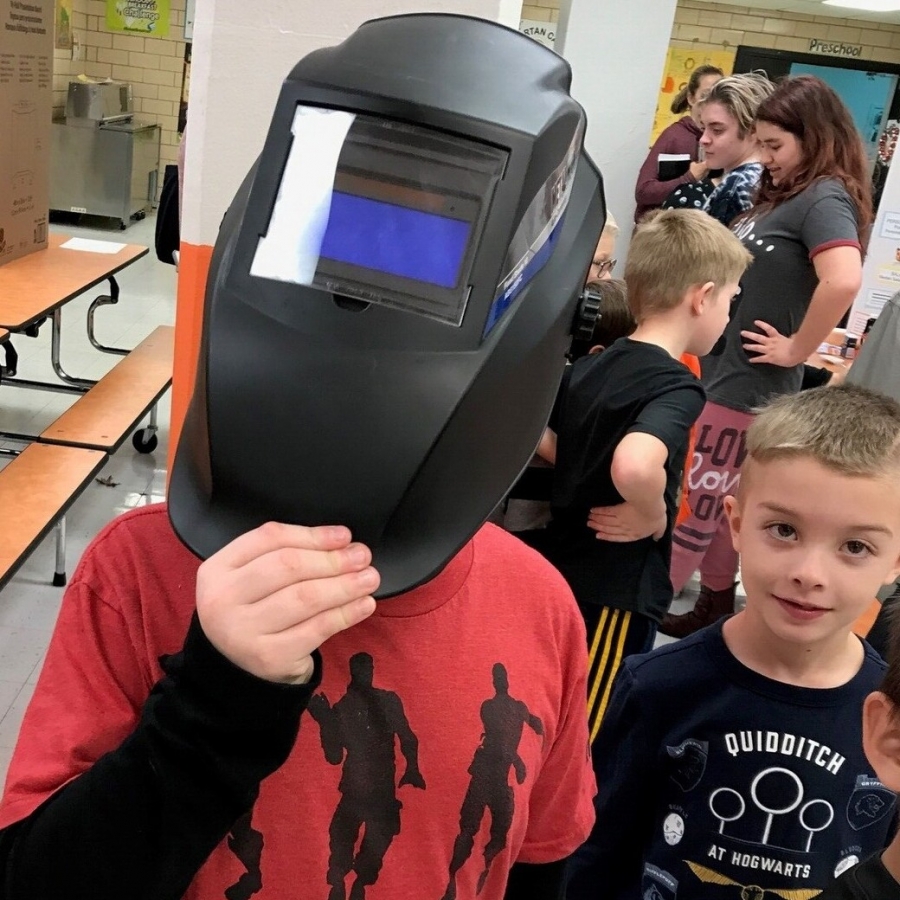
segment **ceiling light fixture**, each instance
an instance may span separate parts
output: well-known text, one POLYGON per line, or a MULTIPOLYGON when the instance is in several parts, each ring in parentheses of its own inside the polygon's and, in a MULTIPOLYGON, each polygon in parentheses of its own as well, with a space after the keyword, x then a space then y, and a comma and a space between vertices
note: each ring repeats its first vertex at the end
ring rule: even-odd
POLYGON ((889 12, 900 11, 900 0, 823 0, 824 5, 861 11, 882 12, 889 12))

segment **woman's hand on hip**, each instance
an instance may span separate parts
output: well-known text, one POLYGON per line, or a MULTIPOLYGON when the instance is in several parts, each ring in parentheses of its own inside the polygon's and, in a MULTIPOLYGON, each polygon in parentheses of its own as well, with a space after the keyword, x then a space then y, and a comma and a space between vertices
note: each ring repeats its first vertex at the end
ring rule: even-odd
POLYGON ((749 354, 755 354, 749 358, 751 363, 775 365, 788 368, 792 368, 800 364, 803 360, 797 358, 797 353, 793 338, 781 334, 775 327, 761 320, 755 320, 754 324, 759 331, 742 331, 741 336, 744 350, 749 354))

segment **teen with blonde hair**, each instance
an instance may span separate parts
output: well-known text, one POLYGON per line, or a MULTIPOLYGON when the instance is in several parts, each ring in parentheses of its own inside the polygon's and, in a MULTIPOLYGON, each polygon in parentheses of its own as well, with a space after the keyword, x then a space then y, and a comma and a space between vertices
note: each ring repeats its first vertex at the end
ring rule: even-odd
POLYGON ((755 119, 759 105, 775 90, 775 86, 763 73, 746 73, 726 77, 717 82, 700 104, 700 116, 703 132, 699 142, 704 151, 706 161, 711 169, 722 170, 723 178, 706 200, 703 210, 727 226, 739 215, 751 208, 764 168, 762 164, 756 136, 755 119))

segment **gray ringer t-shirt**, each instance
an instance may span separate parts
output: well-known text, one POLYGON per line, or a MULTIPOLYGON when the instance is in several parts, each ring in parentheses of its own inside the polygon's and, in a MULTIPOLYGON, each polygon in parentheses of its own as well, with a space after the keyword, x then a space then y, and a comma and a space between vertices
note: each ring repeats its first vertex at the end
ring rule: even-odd
POLYGON ((855 206, 841 182, 830 179, 816 182, 796 197, 760 215, 751 212, 733 225, 733 230, 755 257, 741 283, 741 294, 732 309, 732 317, 725 331, 721 353, 701 359, 702 381, 710 401, 732 409, 747 411, 764 404, 774 396, 799 391, 802 378, 802 364, 792 368, 752 363, 743 348, 740 331, 757 329, 753 322, 758 319, 773 325, 782 334, 790 336, 798 330, 818 283, 812 259, 818 253, 836 246, 859 246, 855 206))

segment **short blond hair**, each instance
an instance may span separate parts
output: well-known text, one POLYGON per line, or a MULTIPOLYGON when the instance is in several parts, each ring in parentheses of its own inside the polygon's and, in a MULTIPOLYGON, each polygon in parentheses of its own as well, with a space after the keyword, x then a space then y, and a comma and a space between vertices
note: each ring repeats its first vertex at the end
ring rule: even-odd
POLYGON ((718 81, 700 103, 702 110, 707 104, 718 103, 734 118, 738 126, 738 136, 743 139, 753 130, 757 110, 762 102, 775 91, 775 84, 768 79, 764 72, 758 71, 727 76, 718 81))
POLYGON ((620 230, 616 220, 611 211, 607 210, 606 215, 606 219, 602 231, 601 236, 606 234, 614 238, 618 236, 620 230))
POLYGON ((846 385, 818 388, 780 397, 759 411, 747 432, 747 461, 760 463, 799 457, 809 458, 842 475, 878 477, 889 474, 900 478, 900 404, 891 398, 863 387, 846 385))
POLYGON ((699 210, 667 209, 652 212, 641 220, 630 245, 624 276, 628 291, 629 302, 636 320, 640 323, 649 317, 671 310, 680 304, 691 287, 712 282, 718 287, 738 281, 752 261, 752 255, 727 228, 705 212, 699 210))

